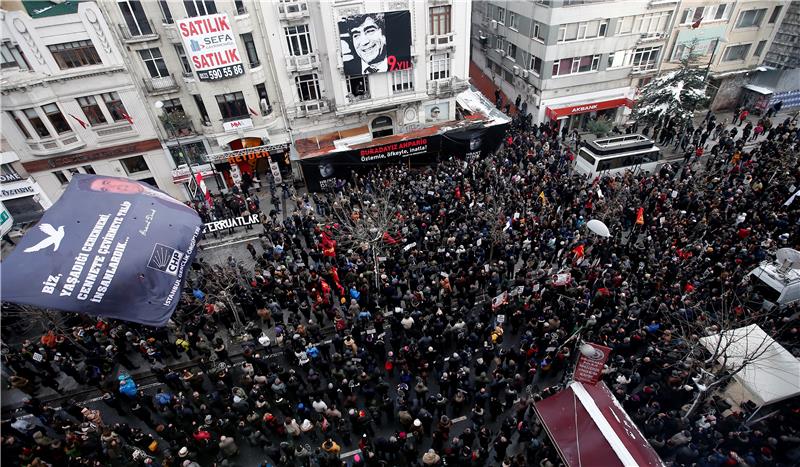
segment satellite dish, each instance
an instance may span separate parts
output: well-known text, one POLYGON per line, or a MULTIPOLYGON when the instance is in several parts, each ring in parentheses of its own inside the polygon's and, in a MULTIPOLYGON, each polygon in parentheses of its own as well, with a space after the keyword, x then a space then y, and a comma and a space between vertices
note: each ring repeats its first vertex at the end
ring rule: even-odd
POLYGON ((592 219, 587 222, 587 227, 593 232, 598 235, 602 237, 610 237, 611 235, 609 230, 607 226, 600 220, 592 219))
POLYGON ((776 260, 780 265, 780 269, 784 270, 795 269, 800 269, 800 252, 794 249, 790 248, 782 248, 777 250, 776 255, 776 260))

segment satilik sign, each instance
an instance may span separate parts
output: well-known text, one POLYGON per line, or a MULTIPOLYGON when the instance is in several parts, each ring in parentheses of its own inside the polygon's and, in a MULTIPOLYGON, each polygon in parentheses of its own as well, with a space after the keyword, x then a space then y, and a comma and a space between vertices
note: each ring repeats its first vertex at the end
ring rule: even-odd
POLYGON ((200 17, 188 18, 176 20, 177 27, 182 38, 186 53, 200 81, 216 81, 235 77, 245 74, 241 58, 227 14, 215 14, 200 17))

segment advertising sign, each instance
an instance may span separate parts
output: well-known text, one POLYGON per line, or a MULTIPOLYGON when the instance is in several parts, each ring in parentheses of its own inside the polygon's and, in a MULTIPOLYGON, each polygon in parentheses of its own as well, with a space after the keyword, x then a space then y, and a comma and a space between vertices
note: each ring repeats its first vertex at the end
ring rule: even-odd
POLYGON ((232 78, 245 74, 241 58, 227 14, 215 14, 205 16, 180 19, 175 20, 184 44, 185 52, 200 81, 214 81, 232 78))
POLYGON ((253 121, 249 118, 245 118, 245 119, 223 122, 223 128, 226 133, 235 132, 242 129, 248 129, 253 127, 253 121))
POLYGON ((338 25, 343 66, 345 75, 352 76, 401 70, 411 68, 411 24, 409 11, 386 12, 352 15, 341 19, 338 25))
POLYGON ((163 326, 168 321, 181 297, 184 279, 195 254, 197 242, 203 227, 202 221, 194 210, 147 184, 124 178, 76 174, 59 201, 50 208, 35 228, 31 228, 3 263, 3 268, 15 274, 2 274, 3 301, 132 321, 151 326, 163 326))
POLYGON ((573 380, 594 385, 601 379, 602 371, 612 349, 607 347, 592 343, 586 343, 581 346, 581 351, 577 362, 573 380))

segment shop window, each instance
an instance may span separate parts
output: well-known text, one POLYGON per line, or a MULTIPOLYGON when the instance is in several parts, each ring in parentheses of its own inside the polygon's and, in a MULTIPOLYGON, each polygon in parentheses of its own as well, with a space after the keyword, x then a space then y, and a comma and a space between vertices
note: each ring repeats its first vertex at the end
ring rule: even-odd
POLYGON ((393 121, 390 117, 386 116, 380 116, 373 120, 371 125, 372 133, 373 138, 375 138, 393 135, 393 121))
POLYGON ((119 160, 125 168, 127 174, 132 174, 149 171, 149 168, 145 159, 143 156, 135 156, 121 159, 119 160))

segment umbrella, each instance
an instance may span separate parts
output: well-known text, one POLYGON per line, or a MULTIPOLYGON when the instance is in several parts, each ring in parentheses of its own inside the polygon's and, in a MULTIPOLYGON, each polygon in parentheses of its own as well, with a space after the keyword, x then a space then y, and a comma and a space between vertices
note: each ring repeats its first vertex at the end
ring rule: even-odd
POLYGON ((607 226, 600 220, 592 219, 586 224, 589 229, 596 234, 602 237, 610 237, 611 235, 609 230, 607 226))

